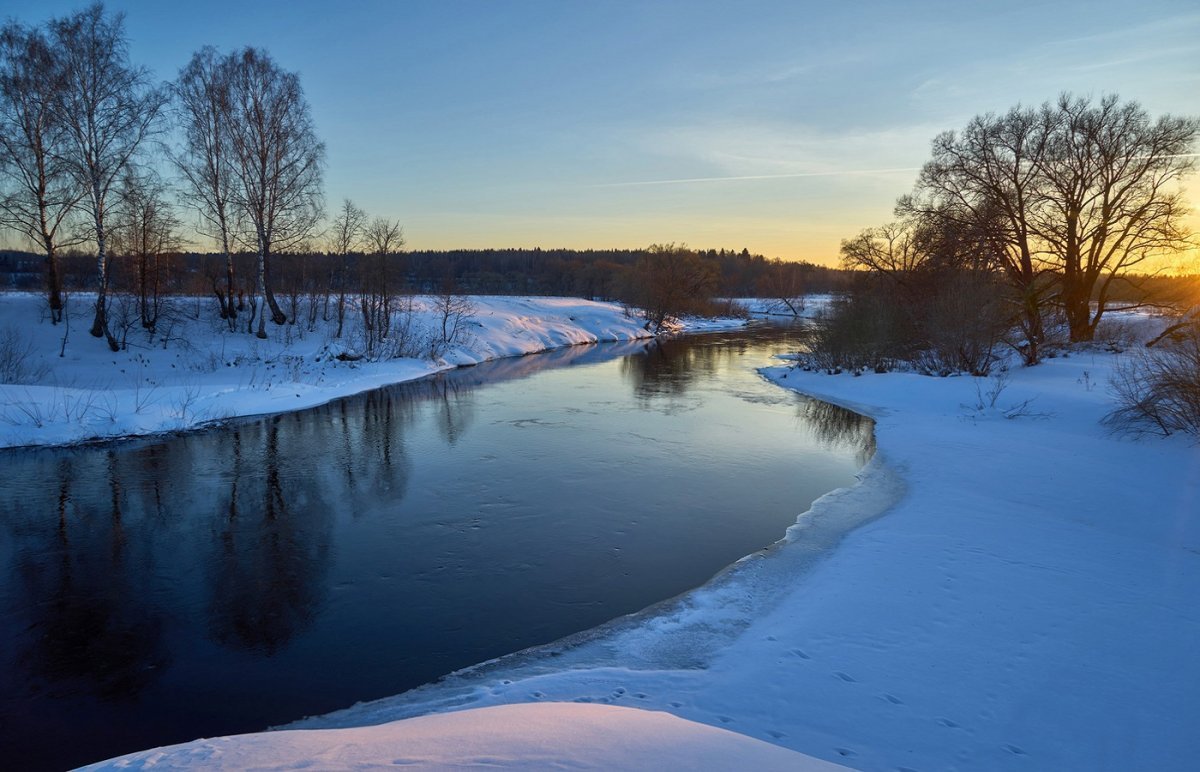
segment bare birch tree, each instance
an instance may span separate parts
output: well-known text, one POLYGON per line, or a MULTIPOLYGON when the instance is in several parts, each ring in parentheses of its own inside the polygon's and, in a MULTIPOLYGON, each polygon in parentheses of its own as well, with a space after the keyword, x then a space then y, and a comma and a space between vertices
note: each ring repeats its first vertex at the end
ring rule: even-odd
POLYGON ((226 128, 229 136, 236 203, 253 229, 253 245, 257 254, 256 292, 262 291, 267 306, 259 317, 257 336, 265 339, 265 318, 268 308, 275 324, 283 325, 287 318, 276 301, 271 281, 271 260, 274 255, 308 239, 322 215, 322 174, 325 148, 315 135, 308 104, 304 97, 297 74, 283 71, 265 51, 248 47, 227 57, 223 64, 229 95, 226 128))
POLYGON ((10 22, 0 29, 0 185, 0 222, 28 237, 44 251, 47 269, 47 294, 52 324, 61 321, 63 312, 62 285, 58 262, 58 249, 72 242, 62 237, 71 214, 84 193, 61 160, 64 128, 52 109, 63 84, 60 64, 42 31, 10 22))
POLYGON ((228 71, 214 47, 206 46, 194 54, 188 65, 183 68, 173 88, 174 100, 183 135, 183 146, 172 158, 184 182, 183 197, 199 214, 202 232, 215 240, 225 259, 225 287, 220 289, 214 276, 213 289, 219 301, 221 318, 227 320, 231 331, 236 327, 237 307, 235 303, 233 243, 237 230, 238 209, 233 205, 233 170, 230 165, 232 158, 227 121, 230 113, 228 71))
POLYGON ((399 221, 393 221, 377 216, 363 231, 368 256, 360 268, 360 307, 363 317, 368 353, 374 353, 374 343, 387 338, 390 331, 397 279, 396 272, 397 253, 404 243, 403 231, 399 221))
POLYGON ((99 2, 75 14, 51 21, 52 41, 62 62, 64 86, 55 92, 54 114, 65 130, 66 140, 62 160, 85 192, 82 204, 92 223, 97 247, 97 301, 91 335, 105 338, 113 351, 119 347, 107 324, 108 258, 107 242, 110 228, 107 219, 110 197, 140 146, 155 130, 168 93, 152 84, 148 71, 129 62, 122 14, 107 15, 99 2))
POLYGON ((347 296, 348 274, 348 255, 360 249, 367 221, 367 213, 350 200, 345 198, 332 224, 329 237, 331 252, 340 258, 338 281, 338 299, 336 308, 338 324, 335 337, 341 338, 343 331, 347 296))

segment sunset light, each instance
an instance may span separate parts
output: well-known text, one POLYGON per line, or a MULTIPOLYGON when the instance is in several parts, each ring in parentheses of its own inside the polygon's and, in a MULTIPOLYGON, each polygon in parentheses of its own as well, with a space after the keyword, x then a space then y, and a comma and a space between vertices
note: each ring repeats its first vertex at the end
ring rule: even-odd
POLYGON ((955 0, 0 0, 0 770, 566 769, 641 772, 1072 772, 1200 769, 1200 8, 1195 1, 955 0))

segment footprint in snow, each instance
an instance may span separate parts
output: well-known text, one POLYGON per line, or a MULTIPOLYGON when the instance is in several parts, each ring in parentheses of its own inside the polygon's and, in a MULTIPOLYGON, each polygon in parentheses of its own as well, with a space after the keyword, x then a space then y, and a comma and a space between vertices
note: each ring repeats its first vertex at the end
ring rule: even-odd
POLYGON ((778 740, 786 736, 785 733, 780 732, 775 730, 767 730, 767 734, 773 738, 778 740))
POLYGON ((845 673, 839 671, 834 673, 834 675, 845 682, 850 683, 855 683, 856 679, 849 675, 845 673))
POLYGON ((800 658, 807 660, 811 659, 811 656, 802 650, 798 649, 792 649, 791 653, 800 658))
POLYGON ((1008 745, 1003 746, 1005 750, 1016 755, 1025 755, 1025 751, 1019 747, 1011 744, 1006 744, 1008 745))
POLYGON ((883 694, 883 698, 893 705, 900 705, 904 704, 902 700, 894 695, 888 694, 883 694))
POLYGON ((938 723, 943 726, 949 728, 958 728, 959 724, 949 719, 945 718, 939 718, 938 723))

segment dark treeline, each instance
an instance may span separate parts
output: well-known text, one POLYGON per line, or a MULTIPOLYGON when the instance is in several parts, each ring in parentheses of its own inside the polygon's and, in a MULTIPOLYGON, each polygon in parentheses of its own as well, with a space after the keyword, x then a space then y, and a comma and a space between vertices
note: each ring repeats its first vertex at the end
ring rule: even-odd
MULTIPOLYGON (((634 266, 650 252, 646 249, 513 249, 414 250, 388 256, 406 289, 417 292, 435 292, 450 284, 460 292, 479 294, 565 295, 604 299, 624 299, 634 266)), ((844 291, 854 280, 849 271, 809 263, 769 259, 747 251, 697 250, 695 254, 712 268, 716 278, 714 294, 727 297, 767 297, 844 291)), ((276 266, 276 280, 282 293, 337 291, 342 282, 355 289, 375 267, 363 253, 351 253, 346 260, 347 271, 342 273, 342 256, 316 252, 281 255, 276 266)), ((157 256, 157 265, 150 267, 159 274, 161 291, 166 294, 211 294, 214 279, 223 279, 226 266, 224 254, 173 252, 157 256)), ((45 256, 23 251, 0 251, 0 286, 11 290, 38 291, 46 285, 45 256)), ((58 256, 58 268, 65 291, 89 290, 94 288, 95 255, 77 251, 58 256)), ((134 256, 118 254, 111 258, 110 286, 119 291, 133 291, 140 283, 139 264, 134 256)), ((243 251, 233 255, 235 277, 252 277, 256 255, 243 251)), ((249 290, 235 283, 235 295, 249 290)))

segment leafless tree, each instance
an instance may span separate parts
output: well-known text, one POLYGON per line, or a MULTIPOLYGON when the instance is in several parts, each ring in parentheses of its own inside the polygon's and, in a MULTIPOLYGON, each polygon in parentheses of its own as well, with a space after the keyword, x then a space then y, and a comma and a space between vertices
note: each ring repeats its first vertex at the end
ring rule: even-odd
POLYGON ((447 277, 438 293, 433 296, 433 306, 436 317, 439 323, 440 339, 435 338, 431 343, 430 355, 434 357, 441 356, 449 346, 465 341, 467 324, 476 310, 468 297, 459 294, 451 279, 447 277))
POLYGON ((630 286, 625 293, 627 301, 642 309, 649 327, 656 333, 661 331, 669 320, 683 314, 703 308, 711 298, 719 277, 719 267, 713 262, 705 259, 684 245, 667 244, 661 245, 651 245, 635 265, 629 276, 630 286))
POLYGON ((367 214, 349 199, 345 199, 332 224, 329 237, 330 251, 340 259, 340 270, 338 278, 338 299, 336 308, 338 324, 335 337, 342 337, 345 314, 348 279, 348 254, 360 250, 367 221, 367 214))
POLYGON ((1027 365, 1040 361, 1040 346, 1044 338, 1043 314, 1047 300, 1046 270, 1050 267, 1036 237, 1033 220, 1045 186, 1038 169, 1046 153, 1052 129, 1039 111, 1018 106, 1002 116, 991 114, 975 117, 962 132, 946 132, 933 139, 933 157, 920 172, 914 195, 903 197, 897 207, 902 216, 939 220, 984 234, 990 251, 1017 297, 1024 341, 1020 352, 1027 365))
POLYGON ((257 290, 263 293, 266 305, 259 317, 257 336, 266 338, 265 319, 268 308, 275 324, 285 324, 286 317, 275 299, 271 282, 271 257, 307 239, 322 216, 321 185, 325 146, 316 138, 309 109, 297 74, 282 70, 265 51, 247 47, 225 58, 223 77, 228 84, 229 113, 225 124, 229 135, 236 203, 253 229, 253 246, 257 253, 257 290))
POLYGON ((359 299, 367 341, 368 353, 373 353, 377 341, 389 337, 394 298, 399 278, 396 269, 398 258, 397 252, 404 244, 403 231, 399 222, 377 217, 364 229, 364 240, 368 255, 361 265, 359 273, 361 289, 359 299))
POLYGON ((162 306, 163 254, 179 250, 179 231, 181 223, 168 202, 165 187, 157 177, 149 173, 136 174, 132 169, 124 177, 113 219, 113 232, 117 246, 131 258, 135 290, 138 298, 137 307, 142 327, 154 334, 162 306))
POLYGON ((70 243, 60 235, 70 229, 65 227, 83 192, 60 159, 65 129, 52 110, 63 82, 60 64, 43 31, 8 22, 0 31, 0 185, 0 222, 28 237, 46 253, 47 289, 51 321, 58 324, 63 314, 62 285, 58 264, 58 249, 70 243))
POLYGON ((911 223, 895 221, 881 226, 865 229, 852 239, 844 240, 841 245, 842 262, 845 267, 853 269, 864 269, 891 277, 902 283, 925 265, 929 256, 921 248, 911 223))
POLYGON ((1154 121, 1137 102, 1121 102, 1116 95, 1106 95, 1097 102, 1064 94, 1054 103, 1041 107, 1042 122, 1052 128, 1047 152, 1039 158, 1038 171, 1044 181, 1045 194, 1032 222, 1039 237, 1046 243, 1059 276, 1059 300, 1065 314, 1072 341, 1090 341, 1110 302, 1109 289, 1113 281, 1157 255, 1177 253, 1189 247, 1188 233, 1182 221, 1188 210, 1177 183, 1197 167, 1193 152, 1200 127, 1198 119, 1164 116, 1154 121))
POLYGON ((107 15, 99 2, 75 14, 51 21, 53 44, 62 60, 64 83, 54 103, 55 117, 64 127, 67 138, 63 160, 79 185, 86 190, 82 205, 92 221, 97 248, 97 301, 91 335, 106 338, 114 352, 119 347, 107 324, 108 259, 107 242, 109 231, 107 215, 111 195, 141 145, 155 130, 168 96, 165 90, 152 85, 148 71, 129 62, 122 14, 107 15))
POLYGON ((194 54, 190 62, 182 69, 173 89, 174 100, 183 135, 183 146, 172 158, 184 182, 183 195, 200 216, 202 230, 216 241, 225 259, 225 288, 217 287, 215 276, 213 289, 219 301, 221 318, 227 320, 231 330, 235 329, 238 310, 235 304, 233 242, 237 229, 238 209, 233 206, 233 171, 230 166, 232 156, 227 122, 230 112, 228 77, 230 73, 214 48, 207 46, 194 54))
POLYGON ((1196 168, 1193 150, 1200 128, 1196 119, 1165 116, 1154 122, 1136 102, 1121 103, 1116 96, 1104 96, 1098 103, 1065 95, 1039 109, 1017 107, 1000 116, 992 114, 975 117, 961 133, 947 132, 933 140, 933 158, 924 166, 913 195, 902 198, 897 208, 901 216, 953 224, 960 232, 976 234, 995 268, 1001 271, 1020 302, 1026 364, 1038 362, 1045 309, 1054 301, 1066 315, 1072 341, 1090 340, 1110 301, 1111 284, 1153 256, 1178 252, 1189 244, 1181 219, 1186 211, 1177 188, 1178 181, 1196 168))
POLYGON ((760 297, 771 300, 768 309, 773 312, 800 317, 805 307, 804 297, 806 290, 806 284, 803 273, 804 266, 798 263, 776 260, 771 263, 770 268, 757 282, 756 289, 760 297))

